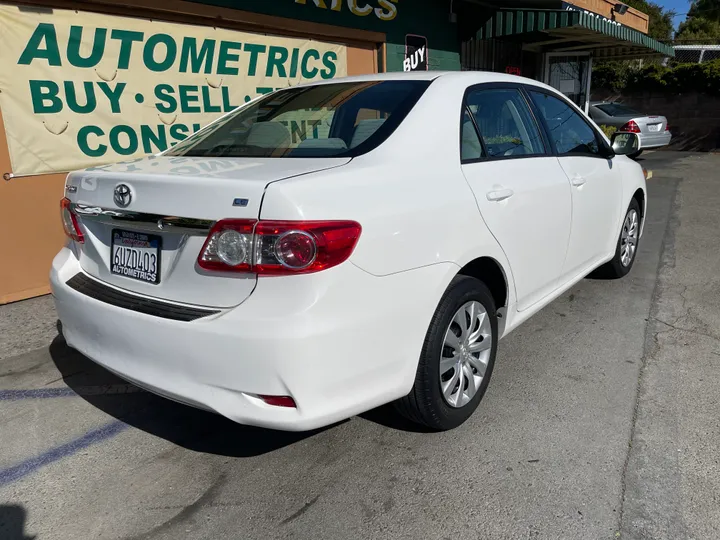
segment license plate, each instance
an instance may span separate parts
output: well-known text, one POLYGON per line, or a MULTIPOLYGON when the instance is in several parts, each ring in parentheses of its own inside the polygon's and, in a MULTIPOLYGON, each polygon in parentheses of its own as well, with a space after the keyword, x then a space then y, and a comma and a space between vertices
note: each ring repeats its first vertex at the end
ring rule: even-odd
POLYGON ((160 263, 161 237, 154 235, 121 230, 113 230, 112 234, 110 267, 111 273, 151 284, 158 284, 160 280, 160 263))
POLYGON ((661 124, 649 124, 648 127, 650 132, 659 132, 661 127, 661 124))

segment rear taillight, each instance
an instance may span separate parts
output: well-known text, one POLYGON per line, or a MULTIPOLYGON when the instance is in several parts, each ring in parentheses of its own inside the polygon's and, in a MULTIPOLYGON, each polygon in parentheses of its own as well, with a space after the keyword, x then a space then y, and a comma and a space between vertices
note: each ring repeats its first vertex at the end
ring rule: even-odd
POLYGON ((666 133, 668 131, 670 131, 669 123, 666 123, 665 128, 666 133))
POLYGON ((241 272, 254 272, 260 275, 287 275, 317 272, 338 265, 350 257, 360 236, 361 228, 358 223, 350 221, 260 221, 227 219, 220 221, 213 227, 198 258, 199 266, 207 270, 241 272))
POLYGON ((252 251, 253 239, 253 232, 256 222, 249 220, 225 220, 217 223, 211 230, 198 259, 198 264, 205 270, 250 272, 253 259, 252 251))
POLYGON ((619 131, 621 132, 640 133, 641 131, 637 123, 633 120, 631 120, 621 127, 619 131))
POLYGON ((255 269, 260 274, 271 275, 317 272, 338 265, 350 257, 360 236, 361 228, 358 223, 345 221, 303 222, 259 221, 255 230, 255 269))
POLYGON ((84 236, 82 233, 76 216, 71 209, 71 201, 67 198, 63 198, 61 201, 61 218, 65 234, 73 240, 80 243, 84 243, 84 236))

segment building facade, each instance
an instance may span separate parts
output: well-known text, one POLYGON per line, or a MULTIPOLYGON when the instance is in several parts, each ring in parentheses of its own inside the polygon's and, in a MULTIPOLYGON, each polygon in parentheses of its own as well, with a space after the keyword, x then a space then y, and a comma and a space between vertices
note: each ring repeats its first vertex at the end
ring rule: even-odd
MULTIPOLYGON (((0 195, 0 304, 48 293, 47 278, 50 262, 64 241, 57 213, 66 173, 76 168, 99 167, 109 162, 133 160, 168 148, 216 117, 261 94, 301 82, 383 71, 480 69, 516 73, 551 83, 583 107, 588 100, 592 58, 626 58, 669 53, 668 48, 647 38, 648 16, 609 0, 544 1, 408 0, 26 0, 21 3, 0 1, 0 195)), ((293 126, 300 138, 308 126, 293 126)))

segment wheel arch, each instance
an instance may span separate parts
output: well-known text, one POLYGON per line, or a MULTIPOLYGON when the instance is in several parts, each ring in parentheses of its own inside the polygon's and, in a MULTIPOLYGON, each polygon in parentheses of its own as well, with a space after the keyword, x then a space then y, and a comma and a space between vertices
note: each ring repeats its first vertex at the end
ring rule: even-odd
POLYGON ((509 282, 508 277, 502 265, 496 259, 487 256, 483 256, 474 259, 467 263, 459 270, 458 274, 473 277, 481 281, 487 286, 491 293, 497 309, 506 308, 510 299, 509 282))
POLYGON ((646 196, 645 192, 643 188, 639 188, 633 193, 632 200, 637 200, 640 210, 640 215, 641 223, 645 222, 644 221, 646 210, 646 196))

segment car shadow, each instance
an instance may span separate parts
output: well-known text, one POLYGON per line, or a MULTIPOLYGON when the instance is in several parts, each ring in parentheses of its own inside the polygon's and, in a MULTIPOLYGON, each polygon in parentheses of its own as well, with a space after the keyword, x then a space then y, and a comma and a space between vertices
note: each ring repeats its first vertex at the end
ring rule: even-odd
POLYGON ((238 424, 222 416, 178 403, 147 392, 118 377, 68 346, 62 336, 58 335, 50 345, 50 354, 66 385, 87 402, 111 416, 133 427, 193 451, 232 457, 253 457, 277 450, 313 436, 333 426, 319 430, 299 433, 270 430, 238 424))
POLYGON ((360 418, 379 425, 386 428, 409 433, 420 433, 424 434, 435 433, 438 431, 425 426, 413 422, 407 419, 397 412, 392 404, 388 404, 359 415, 360 418))
POLYGON ((618 278, 611 273, 608 269, 601 267, 596 269, 589 274, 583 278, 589 280, 608 281, 617 280, 618 278))
POLYGON ((16 504, 2 504, 0 507, 0 538, 7 540, 33 540, 36 536, 30 536, 25 534, 25 525, 27 513, 24 507, 16 504))

